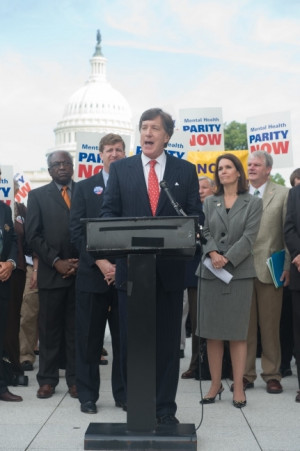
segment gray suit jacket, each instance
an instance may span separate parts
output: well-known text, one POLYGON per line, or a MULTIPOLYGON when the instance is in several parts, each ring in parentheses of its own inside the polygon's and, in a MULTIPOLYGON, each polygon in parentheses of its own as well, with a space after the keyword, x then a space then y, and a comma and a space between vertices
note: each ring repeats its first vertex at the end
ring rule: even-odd
MULTIPOLYGON (((203 232, 207 242, 203 247, 203 259, 211 251, 217 251, 230 260, 224 268, 232 274, 234 279, 251 278, 255 277, 255 273, 252 249, 258 232, 262 211, 262 200, 247 193, 246 193, 239 195, 236 201, 228 213, 224 204, 224 199, 223 195, 217 196, 215 195, 207 197, 204 202, 205 223, 203 232)), ((215 277, 203 264, 201 276, 207 279, 214 279, 215 277)))
POLYGON ((268 181, 262 200, 263 200, 263 212, 258 235, 254 247, 254 263, 258 279, 263 283, 273 283, 269 270, 266 264, 267 259, 272 254, 284 248, 286 249, 284 268, 284 270, 290 270, 290 256, 284 241, 284 227, 287 205, 287 201, 289 190, 288 188, 277 184, 271 181, 268 181))

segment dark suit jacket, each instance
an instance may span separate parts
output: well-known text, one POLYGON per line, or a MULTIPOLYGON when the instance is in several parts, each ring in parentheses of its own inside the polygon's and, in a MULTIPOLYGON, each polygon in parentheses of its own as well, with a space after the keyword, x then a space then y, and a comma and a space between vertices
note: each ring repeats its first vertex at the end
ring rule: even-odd
POLYGON ((86 243, 84 227, 80 222, 80 218, 94 218, 99 216, 102 204, 105 187, 102 172, 93 176, 76 184, 70 214, 70 227, 71 241, 79 252, 80 258, 76 281, 77 287, 80 291, 99 293, 107 291, 109 287, 105 281, 101 272, 95 263, 95 259, 86 251, 86 243))
MULTIPOLYGON (((299 206, 300 204, 300 186, 296 186, 290 190, 288 198, 286 218, 284 228, 284 236, 286 244, 291 256, 292 261, 300 252, 300 210, 299 206)), ((290 273, 290 283, 289 288, 292 290, 300 290, 300 274, 297 269, 295 265, 291 264, 290 273)))
POLYGON ((2 241, 3 247, 2 252, 0 256, 0 261, 7 261, 9 258, 17 262, 17 238, 14 229, 12 218, 12 212, 9 206, 0 201, 0 232, 2 236, 2 241))
MULTIPOLYGON (((25 228, 26 238, 29 246, 39 258, 38 279, 38 287, 41 289, 52 289, 70 286, 73 281, 73 277, 69 277, 65 279, 53 268, 53 263, 56 257, 63 259, 72 258, 77 258, 78 254, 75 248, 70 242, 69 225, 69 218, 70 212, 61 195, 54 181, 42 187, 33 190, 29 192, 27 208, 27 214, 25 228)), ((75 183, 72 181, 72 199, 74 194, 75 183)))
MULTIPOLYGON (((101 216, 106 217, 135 217, 152 216, 141 159, 141 155, 137 155, 112 163, 110 167, 110 174, 108 184, 104 195, 104 199, 101 216)), ((180 160, 167 154, 166 166, 164 175, 164 179, 168 184, 169 188, 175 199, 181 206, 187 215, 198 215, 202 224, 204 217, 203 215, 199 195, 199 188, 196 170, 194 165, 184 160, 180 160)), ((185 265, 181 260, 167 260, 158 256, 157 261, 157 277, 159 277, 166 291, 175 291, 183 289, 185 265)), ((165 192, 161 189, 156 215, 159 216, 176 216, 176 213, 171 204, 165 192)), ((126 266, 123 260, 122 264, 117 263, 116 284, 117 288, 125 289, 127 277, 126 266)))

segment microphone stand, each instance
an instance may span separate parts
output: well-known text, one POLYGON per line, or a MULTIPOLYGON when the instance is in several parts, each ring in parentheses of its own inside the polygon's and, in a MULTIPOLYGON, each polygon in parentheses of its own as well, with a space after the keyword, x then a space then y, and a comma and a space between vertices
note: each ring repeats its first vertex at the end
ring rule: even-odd
MULTIPOLYGON (((172 194, 166 181, 162 180, 160 183, 160 186, 164 191, 169 199, 171 204, 176 212, 178 216, 183 216, 187 217, 188 216, 177 201, 174 198, 172 194)), ((196 244, 196 245, 201 247, 201 244, 206 244, 207 240, 206 239, 203 235, 202 227, 197 220, 196 244)))

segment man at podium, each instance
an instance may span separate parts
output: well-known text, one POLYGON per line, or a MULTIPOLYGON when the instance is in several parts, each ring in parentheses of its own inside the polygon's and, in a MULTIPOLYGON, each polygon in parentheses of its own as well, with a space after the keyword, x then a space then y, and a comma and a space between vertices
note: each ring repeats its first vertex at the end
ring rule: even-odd
MULTIPOLYGON (((175 201, 187 215, 195 215, 199 217, 199 223, 203 223, 204 217, 199 196, 199 188, 196 170, 193 164, 170 155, 164 150, 173 133, 174 127, 173 119, 169 114, 158 108, 153 108, 144 112, 139 120, 140 140, 142 153, 113 163, 110 167, 110 176, 104 196, 101 217, 108 217, 176 216, 176 212, 164 189, 160 190, 160 182, 164 181, 175 201)), ((157 256, 156 265, 156 416, 158 424, 177 424, 178 420, 175 415, 177 408, 175 401, 179 374, 180 341, 185 265, 183 260, 157 256)), ((127 324, 127 268, 126 259, 120 259, 117 265, 115 282, 119 297, 122 375, 126 386, 127 324)))

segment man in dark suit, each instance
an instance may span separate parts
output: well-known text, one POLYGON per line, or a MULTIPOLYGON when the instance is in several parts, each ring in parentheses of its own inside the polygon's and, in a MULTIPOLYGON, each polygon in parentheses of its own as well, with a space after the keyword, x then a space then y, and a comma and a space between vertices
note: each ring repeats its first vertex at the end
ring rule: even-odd
POLYGON ((38 284, 40 308, 39 313, 39 370, 37 374, 37 379, 40 387, 37 393, 37 398, 48 398, 52 396, 59 381, 59 364, 61 345, 63 343, 66 355, 66 381, 69 388, 69 392, 72 397, 77 397, 75 377, 75 276, 78 267, 77 250, 70 244, 69 228, 69 214, 70 204, 75 185, 72 180, 73 170, 72 156, 66 151, 57 151, 49 154, 47 161, 49 173, 53 180, 45 186, 30 191, 28 198, 26 233, 28 244, 39 259, 38 274, 38 284))
POLYGON ((290 190, 288 198, 286 219, 284 229, 284 235, 286 244, 291 256, 290 279, 290 283, 289 287, 292 293, 293 321, 294 345, 294 350, 297 368, 298 382, 298 391, 295 400, 296 402, 300 402, 300 212, 299 208, 300 200, 300 184, 290 190))
POLYGON ((79 265, 76 284, 76 385, 82 413, 97 413, 96 401, 99 397, 100 379, 99 364, 107 319, 109 324, 112 340, 113 359, 112 368, 112 392, 117 407, 124 407, 126 402, 124 387, 121 377, 120 366, 120 344, 118 302, 117 291, 114 285, 115 273, 115 263, 108 260, 97 260, 86 251, 86 243, 85 234, 80 219, 98 217, 102 207, 103 196, 108 178, 110 163, 125 157, 125 144, 121 136, 111 133, 102 138, 99 145, 100 157, 103 163, 103 171, 87 179, 77 183, 71 209, 70 222, 71 240, 76 247, 80 255, 79 265))
MULTIPOLYGON (((164 150, 174 130, 174 124, 171 116, 160 109, 156 108, 145 111, 142 115, 139 124, 142 154, 119 161, 111 165, 109 182, 104 197, 102 216, 111 217, 175 216, 176 214, 165 192, 159 190, 159 182, 164 179, 168 184, 175 199, 188 215, 202 215, 197 175, 195 166, 188 162, 168 155, 164 150)), ((175 415, 177 407, 175 401, 178 382, 179 369, 180 340, 185 264, 182 260, 163 259, 158 257, 156 271, 156 319, 157 323, 156 344, 156 414, 158 423, 169 424, 179 423, 175 415)), ((116 286, 119 290, 119 296, 122 373, 126 382, 127 296, 126 292, 127 276, 126 258, 117 263, 116 278, 116 286)))
POLYGON ((10 280, 12 272, 16 267, 17 255, 17 240, 12 220, 12 213, 10 207, 0 201, 0 400, 5 401, 17 402, 22 401, 22 397, 13 394, 8 390, 6 381, 5 380, 3 362, 3 349, 4 337, 7 320, 8 304, 10 297, 10 280))

